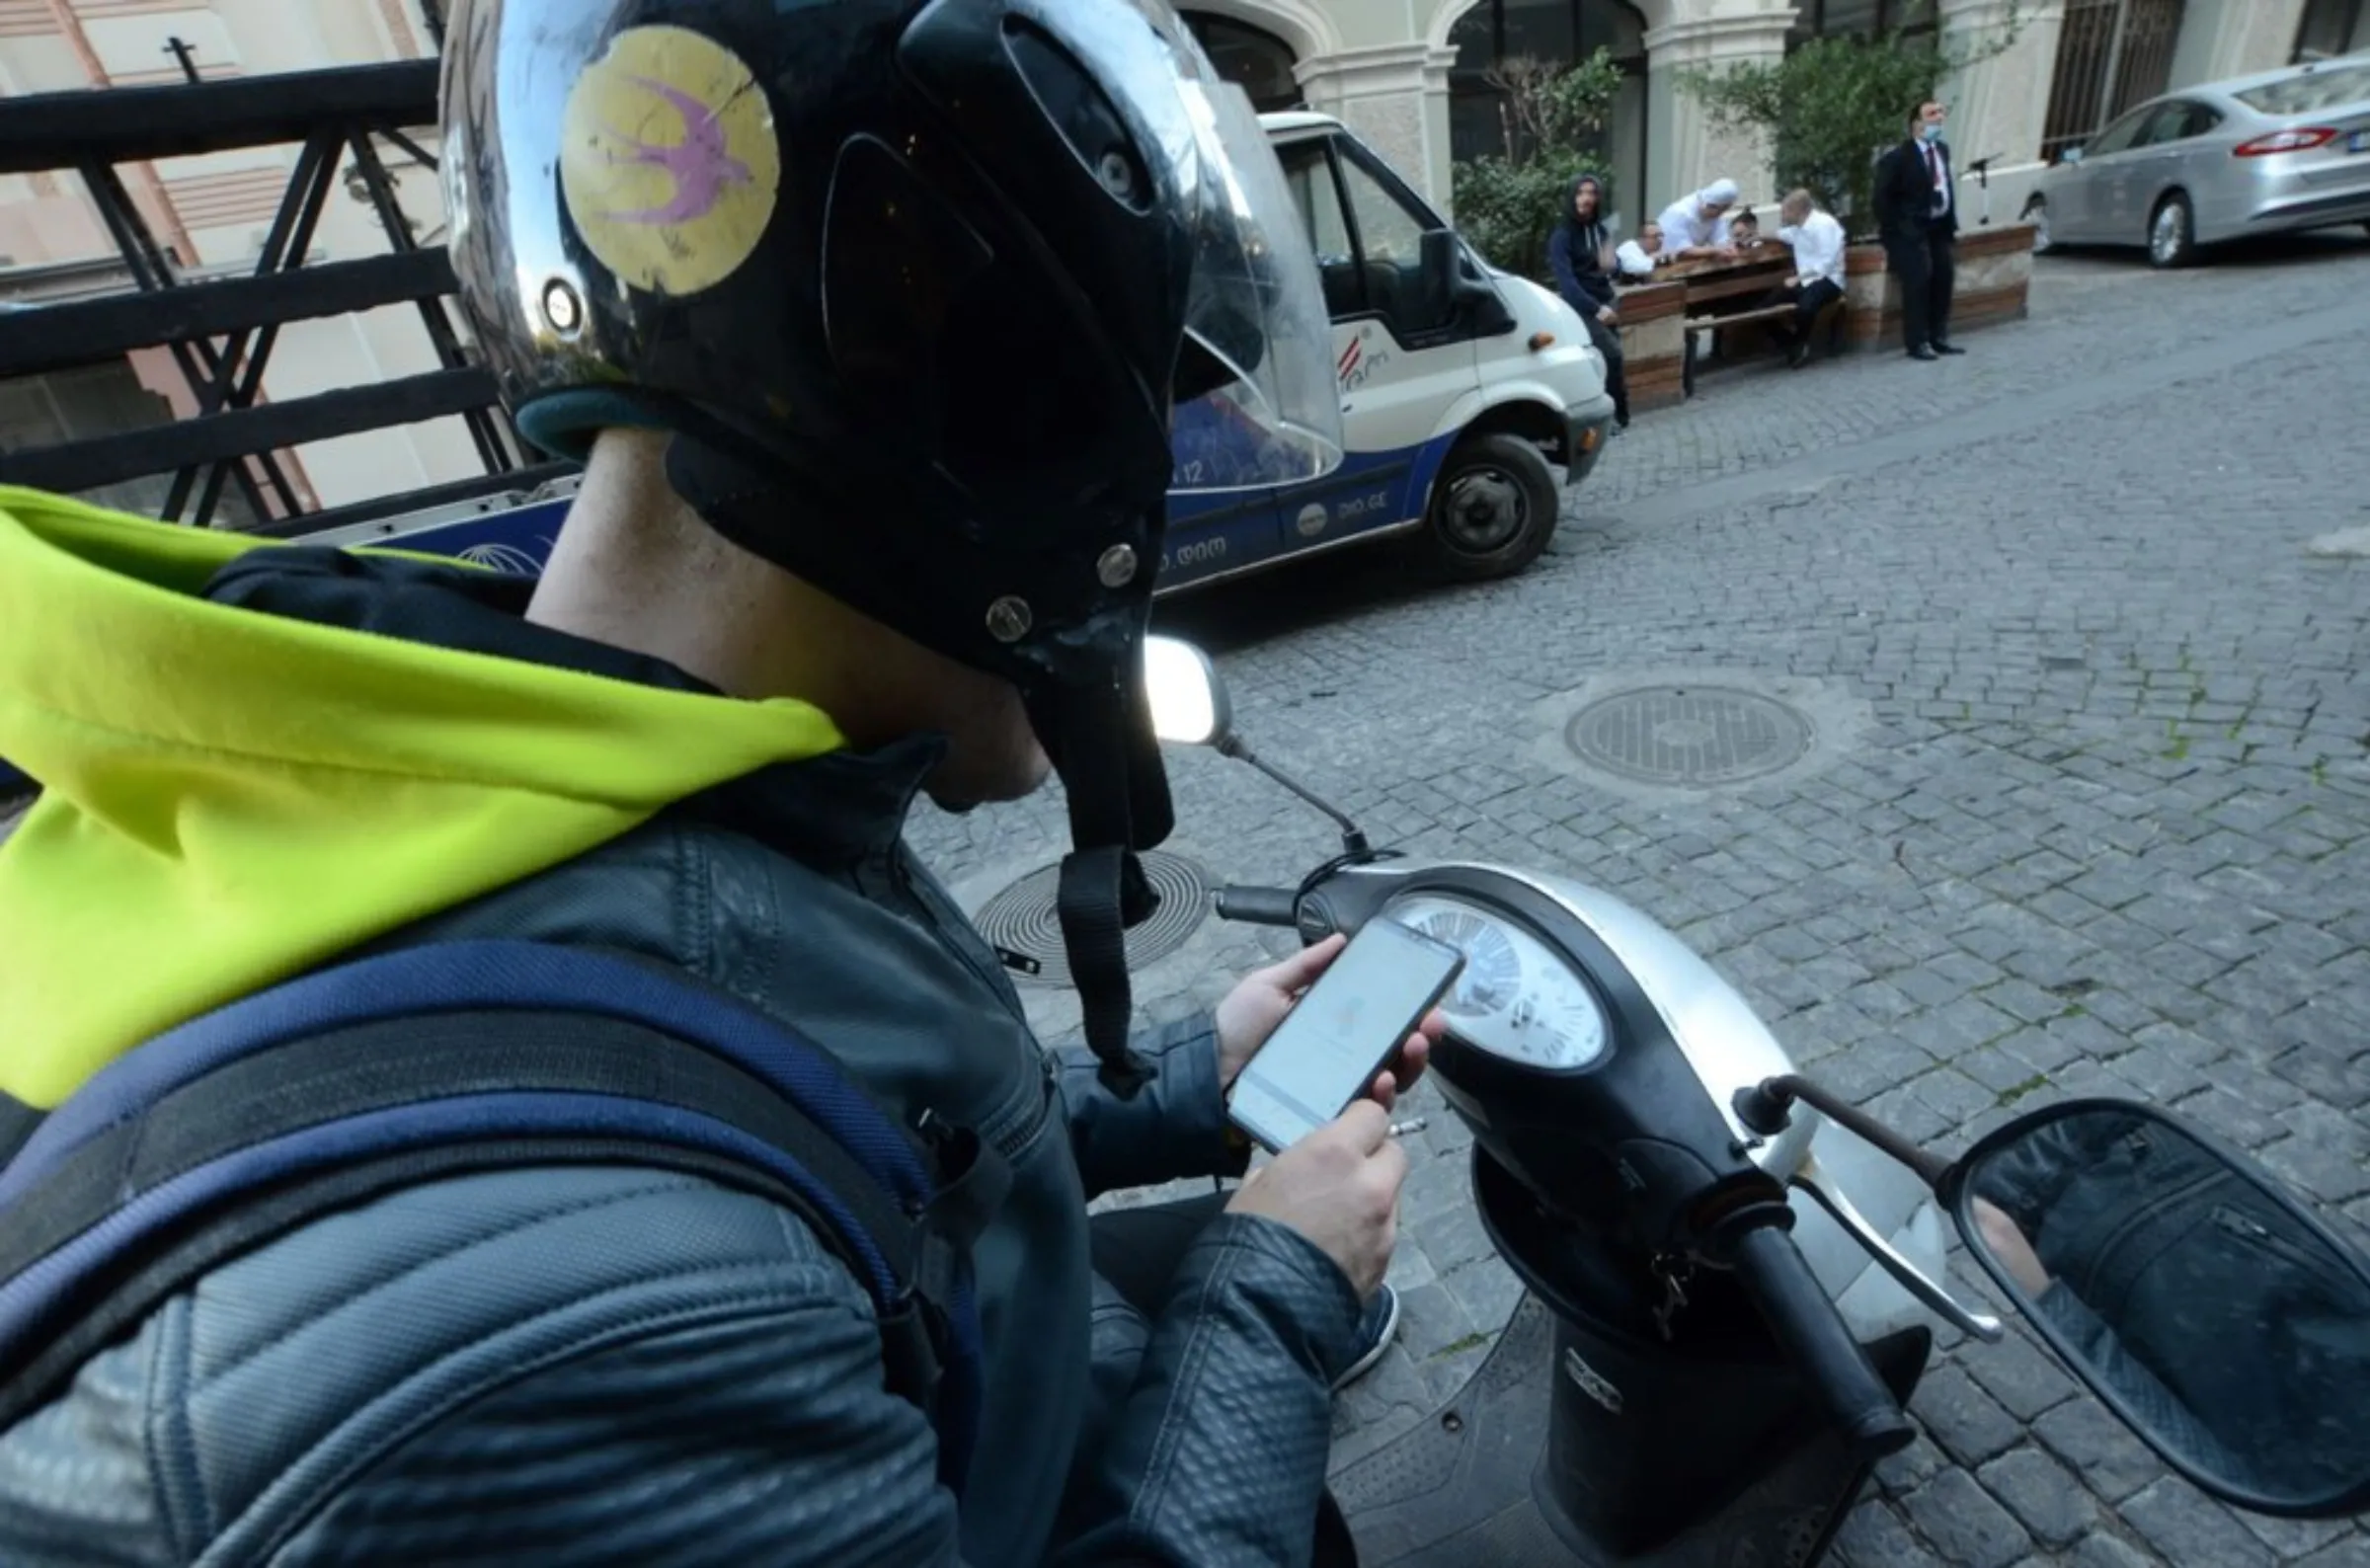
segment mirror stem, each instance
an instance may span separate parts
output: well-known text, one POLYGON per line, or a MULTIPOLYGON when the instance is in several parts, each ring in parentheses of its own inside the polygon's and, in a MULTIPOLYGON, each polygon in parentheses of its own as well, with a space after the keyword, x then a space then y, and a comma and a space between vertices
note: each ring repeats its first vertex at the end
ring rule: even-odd
POLYGON ((1237 739, 1229 735, 1217 745, 1221 753, 1249 764, 1326 816, 1340 827, 1344 848, 1352 855, 1363 856, 1372 852, 1366 836, 1346 815, 1253 753, 1237 739))
POLYGON ((1734 1104, 1739 1118, 1749 1130, 1769 1137, 1783 1128, 1789 1106, 1798 1099, 1865 1140, 1917 1173, 1935 1191, 1951 1165, 1946 1158, 1916 1145, 1885 1125, 1844 1101, 1801 1074, 1785 1074, 1738 1091, 1734 1104))

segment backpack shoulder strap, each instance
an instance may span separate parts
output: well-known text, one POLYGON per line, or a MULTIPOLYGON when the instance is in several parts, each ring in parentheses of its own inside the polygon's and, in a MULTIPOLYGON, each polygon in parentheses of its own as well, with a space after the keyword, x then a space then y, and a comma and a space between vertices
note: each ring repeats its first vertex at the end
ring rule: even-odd
POLYGON ((88 1354, 210 1267, 319 1215, 409 1184, 467 1171, 596 1160, 682 1169, 760 1195, 797 1211, 874 1297, 892 1387, 923 1407, 941 1433, 941 1476, 959 1485, 977 1427, 982 1355, 965 1260, 971 1220, 992 1208, 1005 1173, 970 1135, 935 1125, 928 1139, 909 1132, 801 1034, 677 972, 621 957, 516 941, 416 947, 317 973, 197 1019, 121 1057, 35 1129, 0 1174, 0 1429, 52 1393, 88 1354))

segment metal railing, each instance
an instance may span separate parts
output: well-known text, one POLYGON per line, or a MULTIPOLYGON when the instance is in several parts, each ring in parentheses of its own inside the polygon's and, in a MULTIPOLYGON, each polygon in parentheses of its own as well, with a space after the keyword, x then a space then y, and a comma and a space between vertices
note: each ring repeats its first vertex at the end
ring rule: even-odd
POLYGON ((435 161, 404 131, 436 122, 437 63, 416 60, 262 77, 0 99, 0 174, 78 171, 134 283, 134 290, 12 312, 0 334, 0 378, 34 376, 162 347, 178 362, 198 412, 175 423, 0 451, 0 481, 72 494, 172 473, 161 512, 168 519, 212 525, 229 490, 265 533, 300 532, 528 488, 574 470, 526 458, 499 406, 495 379, 466 354, 445 300, 457 287, 445 248, 415 241, 377 142, 432 168, 435 161), (168 253, 118 176, 121 163, 288 145, 301 149, 250 275, 191 279, 188 257, 168 253), (302 444, 449 417, 464 421, 485 471, 468 479, 309 514, 279 455, 302 444), (284 326, 390 306, 415 308, 435 354, 436 370, 279 401, 264 397, 263 378, 284 326), (342 182, 356 182, 391 243, 389 255, 314 263, 311 243, 331 195, 342 182))
POLYGON ((2039 157, 2051 162, 2067 147, 2087 141, 2127 109, 2166 91, 2182 20, 2183 0, 2067 0, 2039 157))

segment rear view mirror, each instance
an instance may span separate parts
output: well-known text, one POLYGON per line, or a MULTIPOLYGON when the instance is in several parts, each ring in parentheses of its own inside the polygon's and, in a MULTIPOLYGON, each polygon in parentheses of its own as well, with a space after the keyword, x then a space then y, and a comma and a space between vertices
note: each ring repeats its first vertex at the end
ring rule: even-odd
POLYGON ((1224 687, 1208 657, 1193 645, 1167 636, 1147 636, 1144 647, 1145 691, 1155 735, 1161 742, 1197 745, 1223 745, 1230 737, 1230 711, 1224 687))
POLYGON ((1945 1174, 1940 1188, 1970 1250, 2071 1370, 2174 1469, 2225 1502, 2265 1514, 2313 1518, 2349 1517, 2370 1503, 2370 1263, 2240 1155, 2157 1110, 2136 1103, 2091 1100, 2050 1107, 1994 1132, 1945 1174))
POLYGON ((1426 325, 1444 322, 1453 312, 1461 294, 1462 273, 1456 236, 1451 229, 1442 228, 1424 231, 1420 240, 1420 264, 1423 295, 1422 306, 1426 325))

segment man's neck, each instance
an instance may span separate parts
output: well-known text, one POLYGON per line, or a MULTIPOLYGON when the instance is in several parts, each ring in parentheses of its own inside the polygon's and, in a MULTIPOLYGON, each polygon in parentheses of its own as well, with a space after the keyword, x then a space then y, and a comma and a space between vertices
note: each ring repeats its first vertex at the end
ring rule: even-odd
POLYGON ((751 700, 788 696, 814 703, 854 736, 871 728, 862 715, 873 705, 864 671, 892 657, 879 645, 894 634, 726 540, 694 515, 664 482, 664 435, 614 431, 603 435, 525 614, 534 623, 668 662, 730 695, 751 700))

